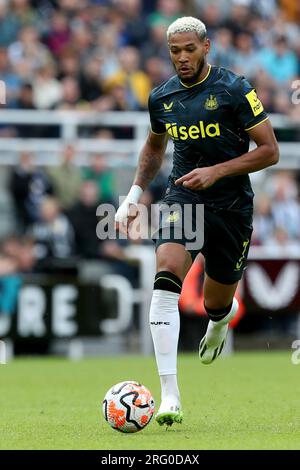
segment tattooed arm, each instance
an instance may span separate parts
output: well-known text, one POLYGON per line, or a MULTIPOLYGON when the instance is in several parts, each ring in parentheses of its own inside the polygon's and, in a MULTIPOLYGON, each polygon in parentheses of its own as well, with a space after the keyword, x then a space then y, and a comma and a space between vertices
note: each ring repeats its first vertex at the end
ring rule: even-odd
POLYGON ((138 203, 143 192, 155 177, 161 167, 167 143, 167 134, 156 134, 150 131, 144 146, 140 154, 138 166, 133 184, 127 196, 120 206, 115 216, 116 228, 127 233, 130 223, 137 217, 137 212, 134 206, 138 203), (131 209, 133 205, 133 214, 131 209))
POLYGON ((142 150, 140 154, 138 166, 133 184, 140 186, 144 191, 154 178, 158 172, 161 166, 163 159, 167 143, 167 134, 156 134, 150 131, 148 137, 142 150))

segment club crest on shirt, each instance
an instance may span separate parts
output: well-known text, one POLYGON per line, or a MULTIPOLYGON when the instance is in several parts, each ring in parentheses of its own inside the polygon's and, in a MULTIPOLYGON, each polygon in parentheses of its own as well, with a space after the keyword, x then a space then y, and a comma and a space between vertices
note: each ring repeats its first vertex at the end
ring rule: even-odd
POLYGON ((214 95, 210 95, 210 97, 206 99, 204 106, 206 110, 216 110, 219 106, 217 99, 214 95))
POLYGON ((169 214, 166 220, 166 222, 172 223, 176 222, 180 219, 180 215, 179 212, 175 211, 174 211, 170 214, 169 214))

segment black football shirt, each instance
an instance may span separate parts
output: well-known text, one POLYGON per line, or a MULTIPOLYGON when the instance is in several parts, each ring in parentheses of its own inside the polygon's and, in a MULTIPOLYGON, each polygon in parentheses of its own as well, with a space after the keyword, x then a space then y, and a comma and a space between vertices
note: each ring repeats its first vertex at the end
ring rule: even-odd
MULTIPOLYGON (((198 83, 188 86, 182 83, 177 75, 172 77, 152 91, 149 98, 149 109, 152 131, 157 134, 163 134, 167 133, 174 143, 173 166, 171 177, 176 179, 196 168, 207 167, 239 157, 249 151, 249 137, 247 131, 265 121, 268 117, 254 89, 244 77, 224 68, 209 65, 209 69, 205 78, 198 83)), ((222 178, 207 190, 193 191, 189 190, 192 195, 197 195, 200 202, 210 206, 228 209, 238 206, 242 210, 252 209, 253 192, 248 174, 222 178)))

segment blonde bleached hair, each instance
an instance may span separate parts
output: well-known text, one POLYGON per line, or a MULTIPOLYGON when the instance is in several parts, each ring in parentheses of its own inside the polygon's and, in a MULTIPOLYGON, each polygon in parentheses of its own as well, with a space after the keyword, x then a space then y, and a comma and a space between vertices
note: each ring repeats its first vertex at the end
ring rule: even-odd
POLYGON ((207 33, 205 24, 197 18, 193 17, 181 17, 176 20, 168 27, 167 32, 167 41, 172 34, 181 33, 195 32, 199 38, 199 39, 203 40, 206 36, 207 33))

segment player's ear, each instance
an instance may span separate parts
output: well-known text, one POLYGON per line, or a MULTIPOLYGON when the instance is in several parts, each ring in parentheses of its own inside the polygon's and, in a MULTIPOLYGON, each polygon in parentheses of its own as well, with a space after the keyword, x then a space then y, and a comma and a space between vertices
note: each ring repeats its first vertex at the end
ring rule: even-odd
POLYGON ((210 50, 211 46, 211 42, 209 38, 206 38, 204 41, 204 45, 206 54, 208 54, 210 50))

